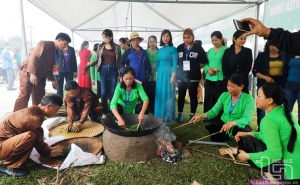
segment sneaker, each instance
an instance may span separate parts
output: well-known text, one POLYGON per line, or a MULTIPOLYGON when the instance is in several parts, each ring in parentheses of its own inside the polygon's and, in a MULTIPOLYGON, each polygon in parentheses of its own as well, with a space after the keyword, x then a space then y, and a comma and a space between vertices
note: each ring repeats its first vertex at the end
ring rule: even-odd
POLYGON ((105 115, 104 113, 101 118, 101 122, 103 122, 107 117, 106 113, 105 115))
POLYGON ((188 119, 188 123, 195 115, 190 114, 189 118, 188 119))
POLYGON ((183 115, 181 114, 183 113, 179 113, 178 115, 177 122, 182 123, 183 123, 184 119, 183 115))

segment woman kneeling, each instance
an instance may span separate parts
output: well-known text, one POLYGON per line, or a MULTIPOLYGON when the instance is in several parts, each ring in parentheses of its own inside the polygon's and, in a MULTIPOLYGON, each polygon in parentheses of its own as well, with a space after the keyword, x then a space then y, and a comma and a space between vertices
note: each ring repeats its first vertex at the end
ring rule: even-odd
POLYGON ((115 90, 114 95, 110 104, 110 108, 112 112, 118 121, 118 125, 123 128, 125 129, 126 125, 120 114, 139 114, 138 119, 140 124, 144 121, 145 113, 147 109, 149 102, 148 97, 145 92, 141 84, 136 82, 135 81, 135 72, 133 68, 131 67, 126 67, 123 69, 122 78, 122 82, 118 85, 117 86, 115 90), (143 102, 143 104, 139 104, 139 96, 143 102))
POLYGON ((260 127, 260 132, 238 132, 235 137, 238 142, 239 148, 239 153, 238 157, 243 161, 247 161, 252 167, 262 171, 270 180, 270 177, 288 184, 300 184, 300 136, 299 138, 300 130, 300 126, 293 117, 291 113, 286 99, 285 99, 283 91, 279 85, 275 83, 266 83, 259 88, 256 100, 257 107, 266 111, 267 115, 262 119, 260 127))
POLYGON ((222 93, 217 102, 212 109, 207 112, 193 117, 191 121, 195 123, 203 119, 206 119, 205 123, 205 127, 209 132, 210 134, 214 133, 219 132, 218 134, 211 136, 211 140, 219 142, 227 140, 230 136, 235 135, 239 131, 251 132, 251 128, 249 126, 254 110, 254 101, 253 97, 246 93, 242 92, 244 79, 242 75, 238 73, 235 73, 228 78, 227 88, 228 92, 222 93), (218 116, 222 110, 223 112, 220 119, 218 116))

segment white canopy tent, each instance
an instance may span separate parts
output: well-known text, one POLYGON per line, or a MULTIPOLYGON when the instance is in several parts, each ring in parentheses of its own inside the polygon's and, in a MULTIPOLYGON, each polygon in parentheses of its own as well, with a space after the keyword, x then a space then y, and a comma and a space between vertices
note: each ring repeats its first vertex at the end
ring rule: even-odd
POLYGON ((108 28, 113 30, 115 42, 122 37, 129 37, 130 32, 139 32, 140 36, 145 38, 143 45, 145 46, 147 39, 150 35, 156 35, 158 39, 162 30, 169 29, 172 33, 174 39, 182 34, 183 30, 187 28, 197 29, 198 28, 239 12, 254 6, 258 6, 266 0, 210 0, 206 1, 196 0, 191 1, 181 0, 166 0, 162 1, 158 0, 130 1, 123 0, 119 1, 88 0, 50 0, 28 0, 43 11, 74 32, 90 42, 101 42, 102 38, 101 34, 104 29, 108 28))

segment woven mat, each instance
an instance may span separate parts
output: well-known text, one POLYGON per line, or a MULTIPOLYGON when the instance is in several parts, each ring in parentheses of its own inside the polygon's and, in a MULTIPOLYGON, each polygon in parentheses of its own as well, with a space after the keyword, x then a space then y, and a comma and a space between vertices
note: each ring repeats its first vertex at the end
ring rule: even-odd
POLYGON ((101 124, 93 122, 85 121, 84 124, 82 124, 80 128, 81 130, 78 132, 67 132, 68 123, 67 125, 67 123, 58 125, 59 126, 54 127, 49 131, 50 133, 50 137, 57 136, 65 136, 66 138, 85 137, 91 137, 96 136, 100 134, 104 131, 104 126, 101 125, 101 124))
MULTIPOLYGON (((69 147, 73 143, 77 145, 79 147, 85 152, 92 153, 96 155, 100 152, 103 146, 103 145, 102 141, 96 138, 92 137, 76 137, 78 138, 73 138, 62 140, 50 146, 53 147, 54 147, 59 145, 65 147, 63 148, 69 147)), ((44 157, 40 156, 39 159, 41 163, 46 165, 55 167, 57 166, 61 166, 64 161, 66 157, 66 156, 57 157, 53 158, 49 157, 44 157)))

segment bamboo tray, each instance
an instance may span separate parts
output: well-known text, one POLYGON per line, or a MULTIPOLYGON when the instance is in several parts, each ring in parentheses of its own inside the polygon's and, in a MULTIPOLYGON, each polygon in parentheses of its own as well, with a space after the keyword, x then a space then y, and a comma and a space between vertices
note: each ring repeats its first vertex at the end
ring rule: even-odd
POLYGON ((81 130, 78 132, 67 132, 68 123, 61 124, 49 130, 50 134, 50 137, 57 136, 65 136, 65 138, 85 137, 91 137, 96 136, 104 132, 104 126, 101 125, 101 124, 93 122, 85 121, 84 124, 82 124, 80 128, 81 130))
MULTIPOLYGON (((79 147, 85 152, 91 153, 97 155, 101 150, 103 146, 103 145, 102 141, 97 138, 91 137, 75 137, 77 138, 73 138, 62 140, 50 146, 53 147, 54 147, 59 145, 65 147, 63 148, 70 147, 72 143, 76 144, 79 147)), ((57 157, 53 158, 49 157, 44 157, 40 156, 39 159, 42 164, 54 167, 61 166, 64 161, 66 157, 67 156, 61 157, 57 157)))

